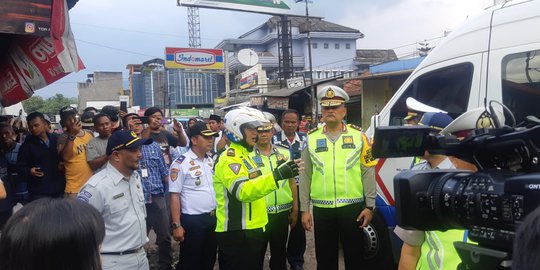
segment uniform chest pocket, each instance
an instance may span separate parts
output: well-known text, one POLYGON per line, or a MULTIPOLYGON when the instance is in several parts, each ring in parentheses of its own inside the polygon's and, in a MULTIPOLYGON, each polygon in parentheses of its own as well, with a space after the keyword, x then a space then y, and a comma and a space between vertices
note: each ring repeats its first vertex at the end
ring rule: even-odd
POLYGON ((112 200, 109 206, 110 213, 113 214, 121 211, 127 208, 128 208, 129 204, 127 199, 124 195, 124 197, 115 199, 112 200))

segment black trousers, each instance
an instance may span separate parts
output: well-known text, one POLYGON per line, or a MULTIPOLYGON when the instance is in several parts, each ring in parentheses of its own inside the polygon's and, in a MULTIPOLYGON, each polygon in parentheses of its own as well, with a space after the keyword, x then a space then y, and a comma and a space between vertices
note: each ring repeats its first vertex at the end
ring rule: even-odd
POLYGON ((242 230, 238 231, 222 232, 217 232, 218 252, 220 266, 220 270, 262 270, 267 241, 263 229, 242 230))
POLYGON ((363 205, 359 204, 354 204, 336 208, 325 208, 313 207, 314 228, 317 265, 317 269, 322 270, 338 270, 338 249, 340 240, 343 249, 345 265, 345 269, 361 269, 364 253, 364 235, 362 229, 356 219, 363 209, 363 205))
MULTIPOLYGON (((306 234, 301 222, 301 211, 298 211, 297 224, 290 230, 288 239, 287 250, 287 259, 289 263, 292 267, 297 266, 303 266, 304 262, 304 255, 306 247, 306 234)), ((300 200, 299 189, 296 185, 298 193, 298 201, 300 200)))
POLYGON ((269 262, 270 269, 275 270, 287 270, 286 263, 286 250, 288 234, 288 229, 289 225, 288 218, 289 211, 285 211, 280 213, 274 214, 268 214, 268 223, 266 227, 266 236, 270 245, 270 250, 271 256, 269 262))
POLYGON ((216 259, 217 247, 217 242, 215 230, 216 224, 216 218, 214 214, 206 213, 208 214, 194 215, 181 214, 182 225, 185 231, 185 236, 184 241, 180 243, 180 253, 179 262, 176 268, 178 270, 213 270, 216 259))
POLYGON ((156 244, 158 245, 159 261, 159 269, 170 269, 172 261, 171 246, 171 238, 169 222, 169 213, 167 209, 165 200, 163 196, 152 195, 152 202, 146 205, 147 217, 146 219, 147 231, 148 234, 152 228, 156 234, 156 244))

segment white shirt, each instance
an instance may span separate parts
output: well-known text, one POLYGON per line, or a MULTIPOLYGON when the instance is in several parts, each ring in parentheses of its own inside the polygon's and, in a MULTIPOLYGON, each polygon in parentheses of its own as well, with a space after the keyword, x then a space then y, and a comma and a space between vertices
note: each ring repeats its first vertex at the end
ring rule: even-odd
POLYGON ((211 158, 207 156, 202 160, 198 158, 196 154, 190 149, 188 152, 182 155, 171 164, 169 182, 169 192, 174 193, 180 193, 181 209, 181 213, 193 215, 197 215, 212 212, 216 207, 216 197, 213 185, 213 162, 211 158))
POLYGON ((79 200, 90 204, 100 212, 104 219, 106 233, 101 248, 101 252, 120 252, 142 247, 148 241, 146 229, 146 213, 143 190, 139 174, 135 170, 128 180, 114 167, 108 162, 106 167, 91 177, 88 181, 82 188, 78 195, 79 200))

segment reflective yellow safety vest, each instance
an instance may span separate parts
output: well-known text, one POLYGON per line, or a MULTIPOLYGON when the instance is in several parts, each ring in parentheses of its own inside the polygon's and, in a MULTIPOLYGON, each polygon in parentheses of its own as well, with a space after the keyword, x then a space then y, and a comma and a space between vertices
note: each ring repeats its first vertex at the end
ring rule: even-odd
POLYGON ((232 141, 230 147, 221 154, 215 166, 213 181, 217 204, 216 213, 217 223, 216 232, 220 232, 264 228, 268 221, 265 199, 265 196, 278 188, 272 173, 263 173, 255 164, 249 156, 249 151, 244 147, 232 141))
POLYGON ((308 148, 312 164, 312 177, 310 197, 313 205, 322 208, 331 208, 340 207, 355 203, 360 203, 364 201, 363 188, 361 177, 361 165, 368 167, 374 166, 377 162, 372 158, 371 151, 371 146, 367 137, 361 132, 360 128, 353 125, 343 125, 342 133, 334 143, 326 137, 326 126, 310 131, 308 138, 308 148))
MULTIPOLYGON (((270 157, 263 154, 257 149, 250 153, 251 158, 259 169, 265 174, 272 173, 277 166, 277 162, 280 160, 286 161, 290 159, 290 153, 288 147, 280 144, 272 146, 270 157)), ((280 187, 265 197, 267 212, 270 214, 276 214, 281 212, 288 211, 292 208, 293 199, 291 190, 288 181, 281 181, 279 182, 280 187)))
POLYGON ((450 230, 446 231, 425 231, 425 239, 421 249, 421 257, 417 265, 417 269, 442 270, 455 270, 461 261, 460 257, 454 247, 453 243, 457 241, 467 242, 467 230, 450 230))

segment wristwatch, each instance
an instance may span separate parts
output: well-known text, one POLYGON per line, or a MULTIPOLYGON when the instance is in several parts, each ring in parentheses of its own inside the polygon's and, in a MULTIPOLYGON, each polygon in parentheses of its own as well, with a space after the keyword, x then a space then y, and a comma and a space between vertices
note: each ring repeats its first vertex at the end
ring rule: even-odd
POLYGON ((374 211, 374 207, 365 207, 365 208, 370 210, 372 213, 374 211))
POLYGON ((172 228, 175 229, 176 229, 182 226, 180 223, 172 223, 172 228))
POLYGON ((77 138, 76 137, 72 135, 68 135, 68 139, 72 141, 73 141, 77 138))

